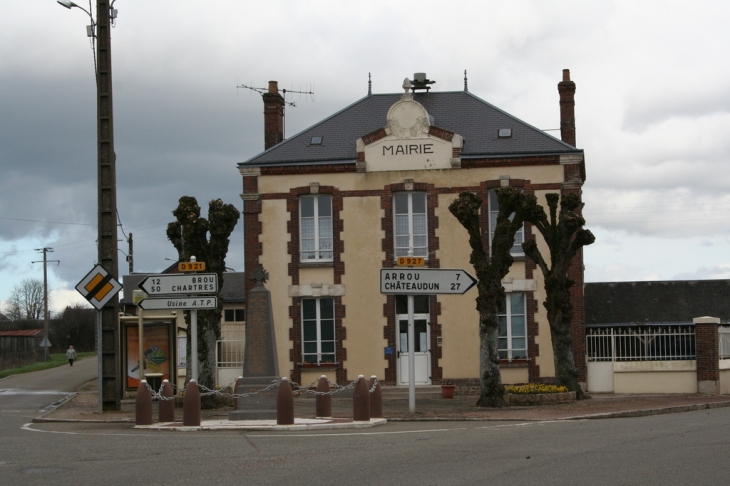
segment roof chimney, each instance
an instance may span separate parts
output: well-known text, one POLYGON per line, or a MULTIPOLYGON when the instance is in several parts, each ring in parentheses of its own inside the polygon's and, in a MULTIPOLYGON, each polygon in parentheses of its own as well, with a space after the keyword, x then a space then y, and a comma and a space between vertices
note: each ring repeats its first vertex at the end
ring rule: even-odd
POLYGON ((574 98, 576 87, 574 82, 570 80, 570 73, 569 69, 563 69, 563 80, 558 85, 558 89, 560 97, 561 140, 575 147, 576 143, 575 115, 574 110, 575 102, 574 98))
POLYGON ((265 149, 268 149, 281 142, 284 137, 284 109, 285 103, 284 99, 279 93, 277 81, 269 81, 268 92, 263 94, 264 107, 265 135, 265 149))

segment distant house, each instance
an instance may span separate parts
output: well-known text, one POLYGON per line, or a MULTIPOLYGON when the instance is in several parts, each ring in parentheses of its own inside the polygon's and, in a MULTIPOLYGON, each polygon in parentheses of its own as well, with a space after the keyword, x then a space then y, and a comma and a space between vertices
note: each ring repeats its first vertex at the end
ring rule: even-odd
POLYGON ((29 330, 0 331, 0 356, 5 359, 10 358, 32 359, 36 357, 40 348, 39 345, 43 338, 44 329, 33 329, 29 330))

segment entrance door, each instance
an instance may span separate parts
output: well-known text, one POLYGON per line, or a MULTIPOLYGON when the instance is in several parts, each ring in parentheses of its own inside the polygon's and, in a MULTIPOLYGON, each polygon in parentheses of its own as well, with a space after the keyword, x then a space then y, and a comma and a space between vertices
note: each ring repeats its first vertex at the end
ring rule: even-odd
MULTIPOLYGON (((415 367, 415 385, 427 385, 431 383, 430 370, 430 352, 429 348, 430 336, 428 321, 428 315, 415 315, 414 316, 414 335, 415 347, 414 351, 415 367)), ((399 331, 398 336, 398 381, 400 385, 405 385, 409 384, 409 374, 408 359, 410 351, 408 348, 408 321, 407 316, 399 315, 397 319, 399 331)))

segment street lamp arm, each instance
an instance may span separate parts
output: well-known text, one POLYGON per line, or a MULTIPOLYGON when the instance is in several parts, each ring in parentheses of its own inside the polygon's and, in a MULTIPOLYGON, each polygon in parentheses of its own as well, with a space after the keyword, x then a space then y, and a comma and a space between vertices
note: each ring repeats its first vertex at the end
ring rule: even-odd
POLYGON ((92 14, 88 11, 82 7, 68 0, 57 0, 57 3, 68 9, 70 9, 74 7, 80 9, 89 15, 93 26, 95 23, 92 14))

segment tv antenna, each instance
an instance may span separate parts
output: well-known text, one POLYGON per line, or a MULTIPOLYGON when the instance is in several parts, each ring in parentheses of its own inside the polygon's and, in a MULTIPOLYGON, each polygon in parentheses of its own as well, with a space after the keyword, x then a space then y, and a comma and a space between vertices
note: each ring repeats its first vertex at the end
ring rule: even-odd
MULTIPOLYGON (((304 94, 306 100, 308 96, 314 103, 314 98, 313 85, 310 85, 309 90, 307 91, 302 90, 300 85, 300 90, 284 89, 281 90, 284 98, 284 103, 292 107, 296 107, 297 106, 295 101, 287 101, 286 99, 287 93, 295 94, 299 94, 299 102, 304 94)), ((263 88, 257 87, 241 84, 242 85, 237 85, 237 89, 247 89, 258 93, 263 96, 264 94, 268 92, 268 88, 263 88)))

